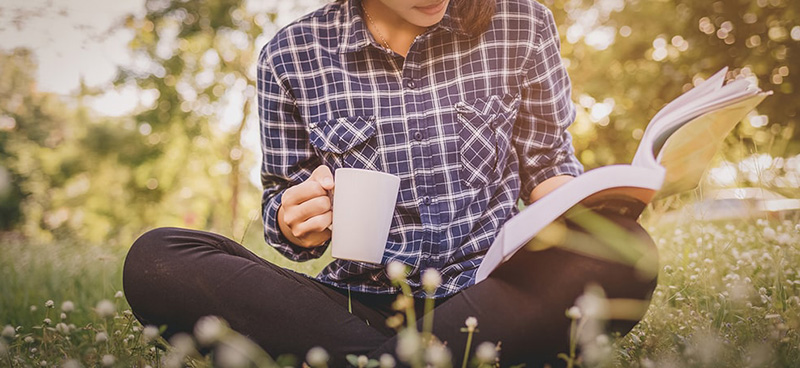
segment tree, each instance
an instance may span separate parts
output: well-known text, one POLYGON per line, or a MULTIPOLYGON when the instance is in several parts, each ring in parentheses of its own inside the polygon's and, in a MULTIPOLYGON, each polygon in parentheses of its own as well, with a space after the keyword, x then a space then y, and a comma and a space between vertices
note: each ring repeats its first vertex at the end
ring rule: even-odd
POLYGON ((576 144, 584 162, 591 167, 630 160, 637 144, 646 123, 664 104, 692 86, 692 82, 707 77, 724 66, 732 67, 728 77, 748 77, 758 81, 762 88, 775 91, 759 108, 759 113, 769 117, 767 126, 764 118, 751 119, 740 125, 730 141, 744 143, 748 151, 755 150, 779 156, 800 153, 800 132, 796 128, 800 106, 796 102, 796 91, 800 83, 800 26, 797 22, 800 10, 795 2, 782 0, 734 1, 699 1, 545 0, 546 4, 554 10, 562 39, 564 57, 570 61, 569 72, 575 87, 574 98, 588 110, 576 124, 576 144))

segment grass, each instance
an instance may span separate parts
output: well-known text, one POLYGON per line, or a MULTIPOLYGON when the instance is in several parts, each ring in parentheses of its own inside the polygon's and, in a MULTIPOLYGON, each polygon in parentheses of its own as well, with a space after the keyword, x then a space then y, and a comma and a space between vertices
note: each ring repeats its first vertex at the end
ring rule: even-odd
MULTIPOLYGON (((646 222, 659 247, 661 269, 658 286, 645 319, 628 335, 618 340, 604 335, 576 336, 583 350, 572 363, 585 366, 678 367, 724 366, 728 367, 795 366, 800 359, 800 228, 798 214, 786 216, 721 222, 686 221, 679 223, 662 223, 653 215, 646 222)), ((0 338, 0 366, 179 366, 181 362, 200 367, 211 365, 209 361, 198 356, 191 341, 184 336, 172 342, 174 347, 165 352, 155 346, 167 344, 151 329, 145 330, 131 315, 124 298, 117 293, 121 288, 121 269, 126 249, 119 247, 107 248, 82 244, 38 244, 7 237, 0 240, 0 327, 6 326, 0 338), (72 303, 71 311, 61 312, 65 300, 72 303)), ((205 327, 205 340, 218 343, 218 356, 232 366, 251 360, 261 361, 261 366, 272 366, 272 361, 246 340, 225 328, 224 321, 211 321, 205 327)), ((276 261, 281 257, 263 248, 256 252, 276 261)), ((324 352, 317 351, 310 358, 323 362, 324 352)), ((378 366, 378 361, 361 361, 366 366, 378 366)), ((294 365, 292 361, 284 360, 277 363, 294 365)))

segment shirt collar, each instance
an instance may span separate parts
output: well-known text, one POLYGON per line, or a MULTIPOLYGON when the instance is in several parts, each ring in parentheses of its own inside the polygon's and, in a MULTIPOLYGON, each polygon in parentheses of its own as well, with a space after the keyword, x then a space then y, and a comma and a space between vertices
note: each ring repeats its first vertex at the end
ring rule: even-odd
MULTIPOLYGON (((368 32, 368 30, 361 15, 361 0, 347 0, 342 5, 342 19, 341 17, 342 32, 338 49, 339 53, 347 53, 361 50, 372 42, 372 37, 368 32)), ((450 0, 448 7, 441 21, 428 29, 425 33, 430 33, 437 29, 441 29, 466 36, 471 36, 468 32, 461 28, 455 16, 451 16, 454 1, 450 0)))

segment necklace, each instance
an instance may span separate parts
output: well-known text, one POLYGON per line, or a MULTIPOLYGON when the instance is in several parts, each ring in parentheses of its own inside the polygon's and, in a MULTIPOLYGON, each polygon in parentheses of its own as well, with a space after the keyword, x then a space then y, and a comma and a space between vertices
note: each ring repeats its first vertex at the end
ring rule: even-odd
POLYGON ((370 23, 376 31, 379 37, 383 43, 387 50, 392 50, 391 46, 389 44, 378 27, 377 26, 373 19, 368 12, 365 7, 361 6, 370 23))

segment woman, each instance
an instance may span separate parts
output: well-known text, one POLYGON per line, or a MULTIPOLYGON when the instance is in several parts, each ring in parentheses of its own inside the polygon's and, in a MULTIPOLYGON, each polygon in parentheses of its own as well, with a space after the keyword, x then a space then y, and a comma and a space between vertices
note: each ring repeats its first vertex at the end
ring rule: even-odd
MULTIPOLYGON (((321 256, 330 241, 331 206, 328 196, 336 167, 353 167, 389 172, 401 177, 401 188, 382 264, 334 260, 315 279, 271 264, 220 235, 182 229, 156 229, 137 239, 126 260, 123 283, 132 309, 143 324, 168 324, 167 334, 190 330, 199 317, 212 314, 224 317, 232 327, 253 339, 272 355, 291 353, 302 358, 312 346, 322 346, 330 353, 333 367, 343 365, 345 354, 363 354, 375 358, 396 351, 395 331, 385 326, 398 290, 392 286, 384 268, 392 260, 410 266, 409 281, 420 317, 424 298, 420 274, 430 267, 440 272, 443 281, 432 296, 436 299, 434 334, 447 344, 458 367, 467 336, 459 330, 467 317, 475 316, 481 325, 474 341, 502 341, 501 364, 557 362, 556 354, 568 351, 569 322, 564 313, 591 282, 602 285, 609 297, 647 299, 656 283, 653 278, 641 279, 632 267, 575 254, 557 247, 538 252, 520 251, 482 283, 474 284, 474 274, 500 226, 517 212, 517 199, 531 203, 582 172, 566 129, 575 118, 569 79, 559 56, 560 44, 551 12, 531 0, 349 0, 331 3, 283 28, 262 50, 257 67, 262 140, 263 214, 266 240, 290 260, 303 261, 321 256)), ((607 214, 651 246, 651 240, 635 220, 607 214)), ((624 334, 634 321, 619 325, 624 334)))

